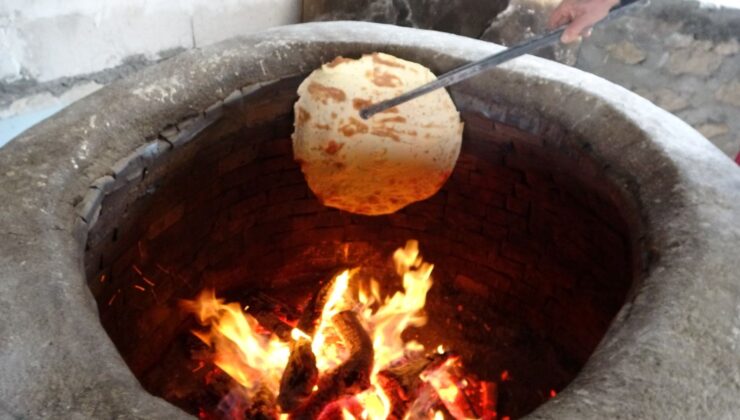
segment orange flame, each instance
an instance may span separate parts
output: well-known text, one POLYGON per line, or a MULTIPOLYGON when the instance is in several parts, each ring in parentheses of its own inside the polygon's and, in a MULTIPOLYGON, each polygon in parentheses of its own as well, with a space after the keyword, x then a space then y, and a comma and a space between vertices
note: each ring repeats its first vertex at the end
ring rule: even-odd
MULTIPOLYGON (((418 241, 408 241, 405 247, 397 250, 393 256, 397 272, 402 279, 402 290, 383 298, 378 282, 374 280, 362 283, 366 287, 350 288, 350 282, 357 271, 346 270, 337 276, 324 306, 315 333, 311 336, 296 328, 291 331, 292 340, 310 340, 318 369, 322 373, 341 365, 347 357, 345 346, 332 323, 332 318, 341 311, 353 309, 374 343, 374 360, 370 388, 354 396, 354 400, 363 410, 351 412, 342 407, 343 419, 386 419, 391 413, 391 402, 379 384, 378 373, 395 361, 409 354, 425 350, 422 345, 414 341, 404 342, 402 334, 406 328, 423 326, 427 319, 422 311, 426 302, 426 296, 432 285, 431 275, 434 265, 424 262, 419 256, 418 241), (349 291, 359 289, 354 297, 349 291)), ((273 335, 263 334, 256 319, 244 312, 238 303, 227 303, 217 298, 213 290, 205 290, 194 301, 184 302, 185 308, 196 314, 201 324, 211 328, 208 332, 193 331, 195 335, 214 351, 214 363, 248 391, 262 385, 275 394, 279 391, 281 377, 289 358, 290 346, 273 335)), ((454 358, 447 361, 442 367, 422 376, 422 380, 430 385, 450 412, 454 415, 454 402, 462 391, 448 370, 459 365, 459 359, 454 358)), ((445 418, 440 411, 430 411, 423 417, 437 420, 445 418)), ((441 345, 436 351, 445 352, 441 345)))
POLYGON ((346 357, 341 346, 340 340, 334 329, 331 321, 334 316, 343 310, 348 306, 349 302, 345 295, 348 289, 350 274, 350 270, 346 270, 336 277, 328 298, 322 310, 322 314, 320 320, 312 341, 312 351, 316 357, 316 362, 318 370, 322 373, 341 364, 346 357))
POLYGON ((282 374, 290 353, 289 344, 281 341, 274 335, 266 336, 258 333, 258 323, 256 319, 244 313, 238 303, 224 304, 224 300, 216 298, 214 290, 204 290, 194 302, 185 302, 185 307, 196 313, 201 324, 210 325, 211 329, 208 333, 192 331, 198 338, 214 350, 214 363, 227 374, 248 390, 260 385, 267 387, 271 392, 277 392, 282 374))
POLYGON ((393 254, 397 272, 403 279, 403 291, 396 292, 391 298, 382 299, 379 285, 374 279, 370 283, 370 290, 360 290, 359 301, 363 306, 361 320, 373 341, 374 349, 374 363, 371 378, 372 388, 356 396, 364 409, 363 417, 371 419, 386 419, 391 411, 391 403, 388 397, 383 391, 378 381, 378 373, 392 362, 404 356, 406 351, 422 351, 423 346, 413 341, 405 343, 401 336, 404 330, 410 326, 424 326, 427 317, 420 313, 426 302, 426 295, 432 285, 431 274, 434 265, 424 263, 419 255, 418 241, 408 241, 405 247, 398 250, 393 254), (371 309, 379 304, 376 310, 371 309))

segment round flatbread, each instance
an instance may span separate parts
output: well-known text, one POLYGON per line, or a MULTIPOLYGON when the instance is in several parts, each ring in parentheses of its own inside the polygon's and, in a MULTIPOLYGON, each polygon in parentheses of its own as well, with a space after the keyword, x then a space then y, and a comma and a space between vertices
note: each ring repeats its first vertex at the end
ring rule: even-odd
POLYGON ((363 215, 378 215, 392 213, 414 202, 428 198, 438 191, 452 172, 460 151, 463 125, 448 92, 440 89, 363 120, 358 111, 369 105, 398 95, 435 79, 434 74, 424 66, 381 53, 373 53, 356 60, 340 57, 316 70, 298 86, 299 99, 295 105, 295 130, 293 136, 293 150, 310 188, 324 205, 363 215))

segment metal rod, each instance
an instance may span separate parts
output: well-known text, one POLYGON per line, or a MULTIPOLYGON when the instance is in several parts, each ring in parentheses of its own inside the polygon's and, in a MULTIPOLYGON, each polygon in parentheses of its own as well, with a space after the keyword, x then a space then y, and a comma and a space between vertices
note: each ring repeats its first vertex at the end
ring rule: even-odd
MULTIPOLYGON (((541 36, 524 42, 500 52, 452 70, 433 81, 405 93, 397 97, 374 104, 360 110, 360 115, 363 119, 367 119, 378 113, 426 94, 437 89, 452 85, 475 76, 493 67, 523 55, 540 49, 546 46, 557 43, 561 37, 566 27, 562 27, 541 36)), ((630 6, 638 3, 643 0, 623 0, 619 5, 612 9, 602 23, 624 15, 630 6)))

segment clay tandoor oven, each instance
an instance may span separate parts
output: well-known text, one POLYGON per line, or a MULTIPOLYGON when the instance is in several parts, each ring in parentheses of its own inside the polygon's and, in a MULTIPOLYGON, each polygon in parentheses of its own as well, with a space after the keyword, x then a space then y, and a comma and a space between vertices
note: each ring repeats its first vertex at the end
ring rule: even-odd
POLYGON ((681 121, 628 92, 598 78, 543 60, 528 57, 449 89, 465 123, 463 149, 451 179, 437 195, 390 216, 360 217, 323 207, 310 192, 292 155, 290 137, 297 84, 313 69, 339 55, 351 57, 378 50, 424 64, 438 73, 497 50, 497 46, 448 35, 371 24, 323 23, 288 27, 181 55, 103 89, 21 136, 1 151, 3 220, 2 315, 0 409, 12 416, 163 418, 198 414, 198 379, 186 354, 192 322, 177 305, 207 287, 247 305, 251 295, 286 302, 303 297, 340 268, 384 265, 389 255, 409 239, 418 239, 424 258, 436 265, 427 310, 430 325, 412 333, 422 341, 440 342, 460 352, 469 367, 483 377, 499 378, 499 414, 537 418, 682 418, 731 416, 739 410, 740 286, 734 258, 740 246, 740 173, 725 156, 681 121))

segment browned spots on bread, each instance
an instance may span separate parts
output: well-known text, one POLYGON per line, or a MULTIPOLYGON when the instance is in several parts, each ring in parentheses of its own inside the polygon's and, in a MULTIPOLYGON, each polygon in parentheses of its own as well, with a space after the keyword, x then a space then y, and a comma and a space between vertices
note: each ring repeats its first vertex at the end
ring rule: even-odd
POLYGON ((343 56, 339 56, 334 59, 334 60, 327 64, 326 63, 326 67, 333 68, 341 64, 346 62, 350 62, 354 61, 354 60, 342 57, 343 56))
POLYGON ((389 117, 382 119, 378 122, 382 123, 393 122, 399 123, 403 123, 407 121, 406 118, 403 117, 399 115, 400 116, 389 117))
POLYGON ((387 128, 374 128, 371 132, 371 134, 381 137, 389 138, 395 141, 400 141, 400 138, 395 130, 387 128))
POLYGON ((302 124, 303 124, 309 121, 311 117, 310 113, 302 107, 298 106, 300 107, 297 107, 297 121, 302 124))
POLYGON ((308 87, 309 94, 313 96, 317 100, 326 103, 330 99, 338 102, 342 102, 346 99, 346 95, 344 91, 340 89, 326 86, 316 82, 311 82, 308 87))
POLYGON ((330 140, 324 150, 325 153, 330 155, 334 155, 340 151, 343 147, 345 143, 338 143, 333 140, 330 140))
POLYGON ((358 98, 356 98, 352 101, 354 109, 359 110, 363 109, 371 105, 372 103, 370 100, 358 98))
POLYGON ((349 122, 344 125, 340 127, 339 131, 346 137, 351 137, 358 133, 367 133, 369 129, 367 125, 361 121, 353 117, 349 117, 349 122))
POLYGON ((405 68, 405 66, 400 63, 399 63, 382 58, 379 53, 373 53, 372 56, 372 61, 376 64, 385 65, 391 67, 401 68, 405 68))
POLYGON ((374 85, 381 87, 398 87, 402 85, 402 82, 400 78, 394 75, 387 72, 373 71, 371 80, 374 85))

